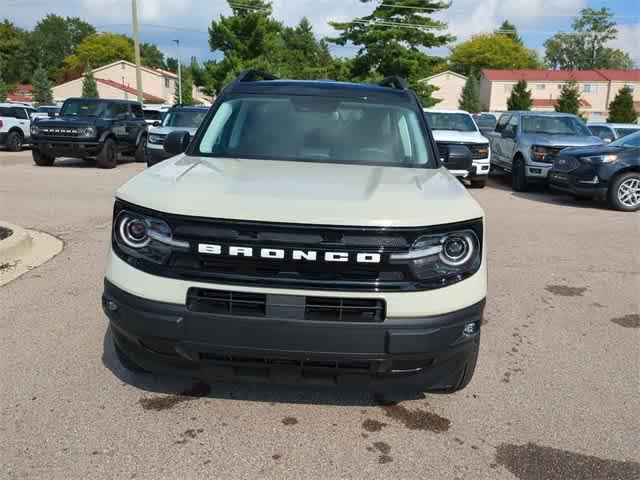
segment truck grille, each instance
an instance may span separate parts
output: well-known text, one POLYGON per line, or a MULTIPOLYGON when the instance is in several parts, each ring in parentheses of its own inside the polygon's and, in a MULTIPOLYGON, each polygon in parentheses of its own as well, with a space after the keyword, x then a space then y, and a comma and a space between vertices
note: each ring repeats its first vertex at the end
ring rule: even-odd
POLYGON ((78 127, 40 127, 40 135, 48 136, 53 137, 78 137, 78 127))
POLYGON ((575 157, 569 156, 557 156, 553 158, 553 169, 559 172, 569 172, 574 170, 579 167, 580 163, 575 157))
POLYGON ((438 142, 438 147, 439 153, 441 160, 444 160, 447 146, 452 144, 463 145, 467 147, 471 152, 473 160, 485 159, 489 157, 488 143, 484 144, 464 143, 442 143, 438 142))
POLYGON ((341 322, 382 322, 385 317, 385 301, 378 299, 363 299, 262 294, 208 289, 190 288, 187 294, 187 307, 192 311, 202 313, 227 315, 231 316, 270 317, 300 320, 341 322))

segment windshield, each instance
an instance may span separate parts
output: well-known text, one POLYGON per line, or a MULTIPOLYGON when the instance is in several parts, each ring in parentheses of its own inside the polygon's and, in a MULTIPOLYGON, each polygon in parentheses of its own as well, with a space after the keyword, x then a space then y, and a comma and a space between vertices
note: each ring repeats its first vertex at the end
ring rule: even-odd
POLYGON ((76 99, 72 100, 67 100, 62 107, 59 115, 64 116, 93 117, 106 116, 111 112, 108 112, 109 108, 112 103, 105 101, 86 99, 76 99))
POLYGON ((476 118, 476 123, 480 129, 489 129, 494 130, 497 123, 497 119, 494 115, 486 114, 482 114, 476 118))
POLYGON ((148 110, 144 109, 143 112, 143 117, 145 120, 149 120, 158 121, 162 120, 163 112, 159 110, 148 110))
POLYGON ((60 108, 56 107, 40 107, 35 111, 38 113, 56 113, 60 111, 60 108))
POLYGON ((580 136, 591 136, 593 135, 581 120, 572 116, 554 116, 532 115, 526 115, 522 117, 523 132, 533 134, 563 135, 580 136))
POLYGON ((456 131, 473 132, 477 131, 476 125, 470 115, 462 113, 455 113, 425 112, 425 116, 429 125, 432 130, 445 130, 456 131))
POLYGON ((640 131, 640 129, 636 128, 615 128, 615 130, 618 136, 618 138, 622 138, 623 137, 634 133, 640 131))
POLYGON ((196 148, 199 154, 217 157, 229 157, 357 164, 384 165, 403 167, 436 167, 428 145, 417 112, 408 105, 379 103, 372 100, 315 96, 264 96, 248 95, 232 97, 220 105, 196 148))
POLYGON ((621 138, 615 141, 610 143, 609 146, 617 147, 630 148, 635 148, 640 147, 640 131, 636 130, 636 132, 621 138))
POLYGON ((166 127, 170 127, 191 128, 196 129, 199 127, 207 112, 206 108, 198 111, 190 110, 176 110, 168 112, 165 117, 163 124, 166 127))

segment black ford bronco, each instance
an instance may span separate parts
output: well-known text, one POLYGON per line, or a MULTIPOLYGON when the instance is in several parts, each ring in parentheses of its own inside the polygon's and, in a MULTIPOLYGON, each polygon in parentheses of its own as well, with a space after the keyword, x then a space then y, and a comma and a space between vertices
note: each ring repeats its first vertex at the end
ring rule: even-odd
POLYGON ((141 105, 135 101, 121 100, 74 98, 69 98, 62 106, 59 117, 48 119, 39 119, 31 125, 31 134, 33 146, 32 154, 35 163, 40 166, 51 166, 59 156, 87 159, 95 158, 99 168, 114 168, 117 164, 118 154, 133 155, 137 161, 145 161, 144 147, 147 133, 141 105))

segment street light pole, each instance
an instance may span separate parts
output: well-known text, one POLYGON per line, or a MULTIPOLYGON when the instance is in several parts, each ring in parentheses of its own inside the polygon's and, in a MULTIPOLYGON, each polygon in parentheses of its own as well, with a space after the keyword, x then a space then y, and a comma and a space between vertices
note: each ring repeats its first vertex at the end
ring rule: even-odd
POLYGON ((176 43, 177 47, 177 51, 178 71, 178 84, 179 96, 178 103, 182 105, 182 86, 181 69, 180 48, 180 41, 181 40, 177 39, 173 41, 176 43))
POLYGON ((138 24, 137 11, 137 0, 132 0, 132 23, 134 43, 134 51, 136 67, 136 78, 137 98, 138 102, 143 103, 143 94, 141 74, 141 69, 140 48, 138 24))

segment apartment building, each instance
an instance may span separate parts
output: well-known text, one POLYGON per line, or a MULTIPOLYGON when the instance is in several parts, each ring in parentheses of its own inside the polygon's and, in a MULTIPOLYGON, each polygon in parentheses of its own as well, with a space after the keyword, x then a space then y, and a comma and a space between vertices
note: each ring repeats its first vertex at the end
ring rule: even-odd
POLYGON ((637 111, 640 111, 640 70, 593 70, 571 71, 537 70, 495 70, 487 69, 482 72, 480 79, 480 96, 482 104, 490 111, 503 111, 507 109, 507 100, 513 88, 518 81, 527 80, 529 90, 532 92, 532 110, 541 111, 553 111, 564 84, 572 78, 578 82, 581 96, 582 115, 586 117, 599 118, 606 118, 609 104, 615 97, 618 91, 626 85, 631 88, 637 111))
POLYGON ((418 82, 433 86, 437 88, 431 96, 440 101, 431 108, 438 109, 458 109, 459 105, 459 100, 466 81, 467 77, 458 73, 450 71, 444 71, 421 80, 418 82))

